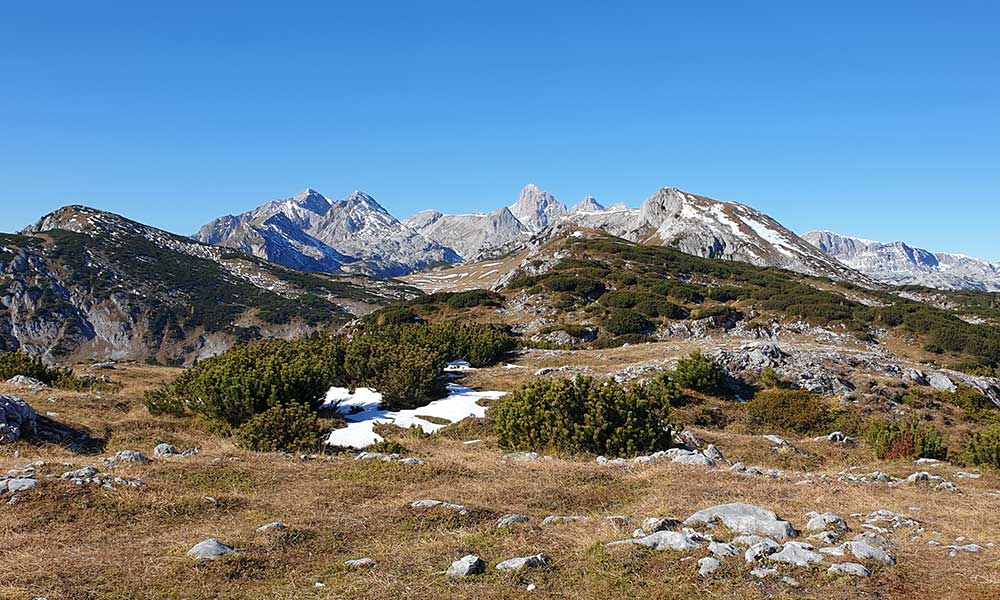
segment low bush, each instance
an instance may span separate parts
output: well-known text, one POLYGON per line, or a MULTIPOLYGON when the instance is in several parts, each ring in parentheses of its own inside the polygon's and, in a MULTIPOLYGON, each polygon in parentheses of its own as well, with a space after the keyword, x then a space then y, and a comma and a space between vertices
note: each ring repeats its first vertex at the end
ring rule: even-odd
POLYGON ((235 430, 234 438, 237 445, 246 449, 264 452, 299 450, 309 448, 315 445, 320 434, 315 410, 303 404, 292 403, 292 404, 274 406, 263 412, 252 417, 235 430))
POLYGON ((700 350, 696 350, 686 357, 680 359, 672 375, 673 380, 681 387, 704 393, 717 392, 723 388, 726 377, 724 370, 714 359, 704 354, 700 350))
POLYGON ((866 439, 876 456, 881 459, 904 459, 929 458, 941 460, 947 458, 947 449, 944 445, 940 433, 932 426, 922 424, 915 420, 902 421, 876 420, 868 425, 865 435, 866 439))
POLYGON ((660 377, 647 384, 637 384, 627 388, 612 380, 600 383, 586 377, 572 379, 538 379, 501 399, 493 412, 493 427, 503 448, 514 450, 556 450, 566 452, 584 452, 621 456, 666 449, 672 444, 673 430, 669 420, 670 401, 678 393, 669 378, 660 377))
POLYGON ((0 353, 0 381, 5 381, 12 377, 20 375, 36 379, 48 385, 54 385, 58 382, 66 383, 69 379, 73 379, 71 371, 67 369, 54 368, 44 365, 41 360, 21 351, 0 353))
POLYGON ((752 400, 745 404, 746 410, 752 425, 759 429, 776 430, 800 434, 817 433, 826 433, 831 420, 831 414, 824 400, 814 394, 802 390, 780 389, 769 389, 757 393, 752 400))
POLYGON ((977 465, 987 465, 1000 470, 1000 424, 995 424, 981 431, 972 433, 966 439, 966 454, 970 463, 977 465))
POLYGON ((406 447, 396 440, 390 439, 384 439, 369 445, 366 449, 366 451, 373 452, 377 452, 385 454, 403 454, 408 451, 406 447))
POLYGON ((652 329, 653 325, 646 317, 635 311, 627 309, 614 309, 603 323, 604 328, 610 333, 614 335, 639 334, 646 333, 652 329))

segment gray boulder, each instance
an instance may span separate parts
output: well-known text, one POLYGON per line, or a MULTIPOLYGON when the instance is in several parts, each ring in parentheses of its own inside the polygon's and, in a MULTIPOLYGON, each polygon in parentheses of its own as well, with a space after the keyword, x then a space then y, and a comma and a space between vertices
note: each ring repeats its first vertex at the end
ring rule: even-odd
POLYGON ((725 543, 713 541, 708 544, 709 552, 718 558, 722 558, 739 555, 739 549, 734 545, 730 543, 725 543))
POLYGON ((32 477, 4 477, 0 479, 0 496, 8 493, 11 494, 30 490, 34 488, 38 485, 38 480, 32 477))
POLYGON ((467 555, 453 562, 446 571, 447 575, 453 577, 466 577, 481 574, 485 572, 485 563, 479 556, 473 555, 467 555))
POLYGON ((805 531, 815 532, 829 530, 838 530, 842 531, 847 529, 847 523, 842 517, 831 512, 818 513, 816 512, 808 512, 805 516, 809 519, 805 527, 805 531))
POLYGON ((154 447, 153 451, 153 455, 157 457, 162 457, 181 454, 181 451, 177 447, 170 444, 165 443, 161 443, 154 447))
POLYGON ((43 382, 37 379, 23 375, 16 375, 6 380, 7 384, 16 386, 29 388, 33 390, 49 389, 49 386, 43 382))
POLYGON ((801 542, 787 542, 780 551, 769 555, 768 558, 770 561, 786 563, 801 567, 805 567, 813 563, 823 562, 824 556, 812 550, 814 547, 809 544, 801 542))
POLYGON ((762 535, 781 540, 793 537, 798 534, 789 522, 779 518, 775 513, 757 506, 741 503, 729 503, 704 509, 693 514, 684 521, 684 525, 690 526, 700 524, 711 526, 719 523, 738 533, 762 535))
POLYGON ((685 551, 694 550, 702 545, 688 533, 669 531, 658 531, 643 537, 611 542, 607 546, 631 544, 641 545, 656 550, 664 550, 685 551))
POLYGON ((779 550, 781 546, 772 540, 767 538, 762 538, 761 540, 749 546, 744 554, 745 562, 751 563, 771 555, 779 550))
POLYGON ((954 392, 958 389, 953 381, 948 376, 938 372, 932 372, 927 378, 929 385, 936 390, 948 392, 954 392))
POLYGON ((192 547, 187 553, 188 556, 201 560, 214 560, 228 554, 236 553, 234 549, 215 539, 206 539, 192 547))
POLYGON ((32 435, 36 432, 36 412, 21 397, 0 395, 0 444, 13 442, 22 437, 32 435))
POLYGON ((543 553, 540 553, 535 555, 523 557, 517 557, 503 561, 497 564, 495 568, 498 570, 512 572, 530 568, 542 568, 547 564, 547 560, 543 553))

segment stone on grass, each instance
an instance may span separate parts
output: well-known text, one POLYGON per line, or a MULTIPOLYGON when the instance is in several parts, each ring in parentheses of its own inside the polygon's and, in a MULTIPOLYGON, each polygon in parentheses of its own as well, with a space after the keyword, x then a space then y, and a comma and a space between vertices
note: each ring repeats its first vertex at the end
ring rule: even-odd
POLYGON ((148 464, 151 460, 141 452, 130 450, 121 450, 111 457, 101 459, 101 461, 111 466, 128 463, 148 464))
POLYGON ((827 573, 836 575, 843 574, 861 577, 870 577, 870 571, 862 564, 851 562, 832 564, 827 570, 827 573))
POLYGON ((642 537, 625 540, 610 542, 608 546, 631 544, 639 545, 651 548, 655 550, 666 550, 683 551, 694 550, 702 545, 691 536, 686 533, 670 531, 659 531, 642 537))
POLYGON ((496 528, 498 529, 510 527, 516 524, 529 522, 530 518, 528 516, 520 514, 509 514, 511 515, 506 515, 498 519, 496 523, 496 528))
POLYGON ((446 571, 447 575, 453 577, 465 577, 482 574, 485 570, 485 562, 479 556, 473 555, 467 555, 453 562, 446 571))
POLYGON ((350 568, 360 569, 365 568, 371 568, 375 566, 375 560, 369 557, 362 557, 364 558, 355 559, 344 561, 344 565, 350 568))
POLYGON ((782 547, 772 540, 765 538, 748 547, 744 554, 746 563, 751 563, 766 557, 778 551, 782 547))
POLYGON ((546 566, 547 560, 543 553, 540 553, 535 555, 523 557, 516 557, 498 563, 495 568, 498 570, 512 572, 530 568, 540 568, 546 566))
POLYGON ((892 565, 896 562, 893 556, 883 549, 873 545, 865 539, 860 539, 848 542, 842 545, 843 549, 850 552, 854 556, 859 559, 866 560, 874 560, 888 565, 892 565))
POLYGON ((802 542, 787 542, 779 552, 775 552, 767 557, 770 561, 786 563, 801 567, 806 567, 811 564, 823 561, 823 555, 813 551, 813 546, 802 542))
POLYGON ((777 568, 772 568, 758 567, 750 571, 751 574, 756 577, 762 579, 772 575, 777 575, 777 568))
POLYGON ((699 560, 698 561, 699 568, 698 573, 700 577, 705 577, 721 567, 722 563, 718 559, 711 557, 706 557, 699 560))
POLYGON ((793 537, 798 534, 790 523, 776 516, 774 512, 752 505, 740 503, 731 503, 714 506, 694 513, 684 521, 685 525, 705 524, 710 526, 719 523, 738 533, 764 535, 781 540, 793 537))
POLYGON ((547 525, 563 523, 567 523, 588 520, 588 517, 576 515, 548 515, 542 521, 542 525, 547 525))
POLYGON ((154 447, 153 451, 153 455, 157 457, 163 457, 173 455, 179 455, 181 452, 177 447, 167 443, 160 443, 154 447))
POLYGON ((710 553, 719 558, 723 558, 731 556, 735 556, 739 554, 739 549, 734 545, 730 543, 725 543, 713 541, 709 543, 708 548, 710 553))
POLYGON ((192 547, 187 553, 188 556, 201 560, 214 560, 228 554, 236 553, 234 549, 216 539, 206 539, 192 547))
POLYGON ((468 512, 464 505, 458 504, 432 499, 424 499, 411 502, 411 508, 419 509, 444 508, 457 511, 458 513, 463 515, 468 514, 468 512))
POLYGON ((680 521, 667 517, 648 517, 643 519, 642 524, 642 530, 648 534, 651 533, 672 529, 680 525, 680 521))
POLYGON ((255 531, 259 532, 283 531, 288 529, 287 525, 280 522, 275 521, 275 522, 268 523, 258 527, 255 531))
POLYGON ((809 520, 805 526, 805 530, 815 532, 827 530, 847 530, 847 524, 845 520, 837 514, 830 512, 819 513, 815 512, 810 512, 805 515, 809 520))

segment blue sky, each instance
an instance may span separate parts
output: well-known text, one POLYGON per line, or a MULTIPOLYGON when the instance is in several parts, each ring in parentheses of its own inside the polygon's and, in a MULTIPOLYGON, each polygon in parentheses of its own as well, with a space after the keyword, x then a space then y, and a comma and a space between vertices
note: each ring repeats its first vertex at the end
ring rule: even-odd
POLYGON ((571 205, 591 193, 603 202, 636 205, 663 185, 750 204, 799 232, 819 227, 881 240, 903 239, 933 250, 959 251, 1000 261, 1000 35, 1000 2, 714 2, 430 2, 91 2, 8 3, 0 20, 0 231, 15 230, 62 204, 85 203, 180 233, 191 233, 204 221, 312 187, 334 198, 365 189, 399 218, 429 206, 448 212, 484 210, 512 202, 523 183, 534 182, 571 205))

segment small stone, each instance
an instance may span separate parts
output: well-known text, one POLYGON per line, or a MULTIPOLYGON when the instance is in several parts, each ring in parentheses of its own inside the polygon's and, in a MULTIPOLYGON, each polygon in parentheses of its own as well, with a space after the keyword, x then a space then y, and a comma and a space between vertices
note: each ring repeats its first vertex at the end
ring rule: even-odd
POLYGON ((827 574, 845 574, 860 577, 870 577, 870 571, 862 564, 851 562, 832 564, 827 570, 827 574))
POLYGON ((284 524, 278 521, 274 522, 268 523, 257 528, 256 531, 260 532, 283 531, 289 528, 284 524))
POLYGON ((161 443, 154 447, 153 451, 153 455, 157 457, 163 457, 173 455, 179 455, 180 451, 177 447, 170 444, 165 443, 161 443))
POLYGON ((375 560, 369 557, 365 557, 363 558, 355 559, 344 561, 344 565, 350 568, 358 569, 367 568, 371 568, 375 566, 375 560))
POLYGON ((705 577, 721 567, 722 563, 718 559, 711 557, 706 557, 699 560, 698 561, 699 568, 698 573, 700 577, 705 577))
POLYGON ((643 537, 611 542, 606 545, 611 546, 629 544, 637 544, 657 550, 689 551, 698 548, 701 544, 686 533, 670 531, 658 531, 643 537))
POLYGON ((818 513, 816 512, 810 512, 805 515, 809 520, 805 527, 805 531, 823 531, 828 529, 843 530, 847 530, 847 523, 843 518, 831 512, 818 513))
POLYGON ((757 567, 759 568, 752 569, 750 573, 754 576, 761 579, 765 578, 769 576, 777 574, 777 568, 771 568, 757 567))
POLYGON ((723 558, 731 556, 735 556, 739 554, 739 549, 734 545, 730 543, 724 543, 712 541, 708 546, 709 551, 715 556, 719 558, 723 558))
POLYGON ((780 551, 769 555, 768 559, 775 562, 781 562, 790 564, 801 567, 806 567, 811 564, 823 561, 823 556, 813 550, 813 546, 802 542, 787 542, 780 551))
POLYGON ((473 555, 467 555, 453 562, 447 570, 446 575, 453 577, 466 577, 481 574, 485 572, 485 562, 479 556, 473 555))
POLYGON ((496 528, 498 529, 510 527, 516 524, 529 522, 530 518, 526 515, 518 514, 509 514, 511 515, 506 515, 498 519, 496 523, 496 528))
POLYGON ((588 520, 588 517, 584 516, 573 516, 555 515, 551 515, 544 518, 541 525, 547 525, 588 520))
POLYGON ((188 556, 203 560, 213 560, 225 555, 235 553, 234 549, 226 545, 215 539, 206 539, 192 547, 187 553, 188 556))

